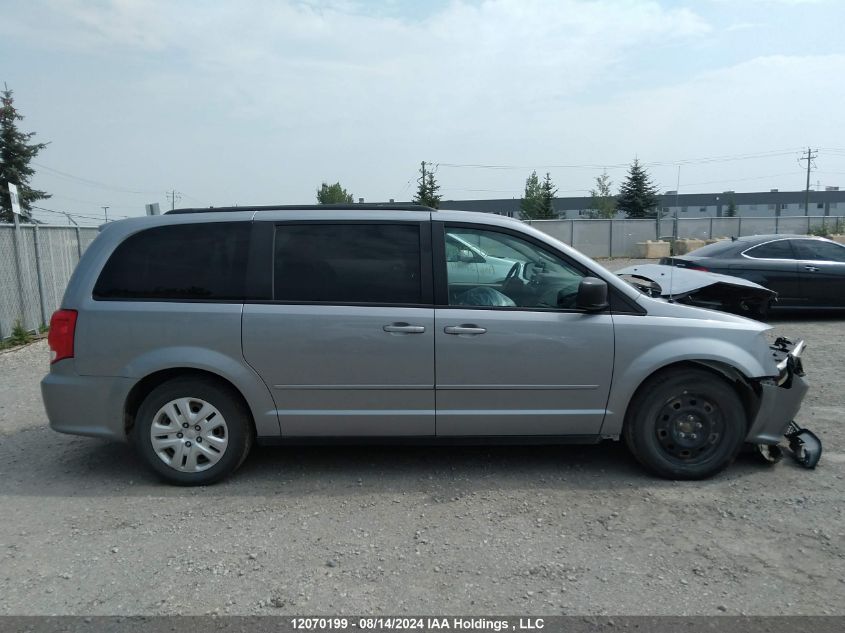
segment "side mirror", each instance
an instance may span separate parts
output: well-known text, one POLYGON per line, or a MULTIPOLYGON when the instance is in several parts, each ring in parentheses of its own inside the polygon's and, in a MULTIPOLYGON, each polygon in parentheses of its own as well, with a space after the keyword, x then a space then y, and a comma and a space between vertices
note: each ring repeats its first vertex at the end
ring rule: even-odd
POLYGON ((608 296, 608 290, 607 283, 600 279, 593 277, 584 277, 579 285, 576 302, 576 308, 584 310, 588 312, 598 312, 604 310, 609 307, 608 296))

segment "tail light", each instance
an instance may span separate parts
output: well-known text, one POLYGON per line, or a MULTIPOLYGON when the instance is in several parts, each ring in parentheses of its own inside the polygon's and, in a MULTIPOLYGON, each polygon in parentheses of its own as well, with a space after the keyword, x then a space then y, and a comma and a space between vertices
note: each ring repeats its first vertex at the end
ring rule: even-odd
POLYGON ((709 272, 709 269, 699 265, 689 264, 685 267, 692 270, 694 270, 708 272, 709 272))
POLYGON ((50 323, 50 328, 48 336, 48 343, 51 350, 51 364, 66 358, 72 358, 74 355, 74 343, 75 329, 77 318, 77 310, 58 310, 52 315, 50 323))

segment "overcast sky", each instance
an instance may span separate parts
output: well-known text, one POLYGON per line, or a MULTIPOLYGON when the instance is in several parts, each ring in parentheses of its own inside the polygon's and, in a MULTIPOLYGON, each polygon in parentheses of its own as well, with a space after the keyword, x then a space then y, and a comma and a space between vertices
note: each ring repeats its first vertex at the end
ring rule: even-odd
POLYGON ((840 0, 478 0, 286 1, 5 0, 0 17, 0 79, 13 88, 23 127, 51 145, 37 157, 35 185, 54 194, 44 207, 99 217, 105 204, 111 216, 141 215, 146 201, 169 207, 166 190, 183 192, 177 206, 312 203, 321 181, 340 181, 356 198, 410 200, 421 160, 435 164, 444 199, 519 197, 530 169, 551 173, 561 195, 584 195, 605 165, 616 186, 635 155, 645 164, 662 190, 675 189, 680 164, 680 192, 800 190, 806 178, 799 160, 802 147, 820 148, 813 184, 845 186, 845 43, 845 3, 840 0))

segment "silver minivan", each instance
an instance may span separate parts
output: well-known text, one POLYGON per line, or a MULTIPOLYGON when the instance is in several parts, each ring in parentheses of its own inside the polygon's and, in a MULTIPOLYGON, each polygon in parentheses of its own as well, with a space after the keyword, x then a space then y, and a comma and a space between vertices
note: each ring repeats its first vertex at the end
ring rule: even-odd
POLYGON ((740 317, 650 298, 571 247, 519 221, 490 214, 362 204, 341 206, 191 209, 109 223, 85 252, 52 319, 49 339, 53 361, 41 388, 51 427, 57 431, 131 442, 148 465, 168 482, 191 485, 214 483, 237 469, 253 445, 339 440, 427 442, 588 443, 624 438, 636 459, 658 476, 687 480, 711 476, 730 463, 745 444, 776 445, 790 426, 807 389, 799 357, 804 344, 770 343, 766 325, 740 317))

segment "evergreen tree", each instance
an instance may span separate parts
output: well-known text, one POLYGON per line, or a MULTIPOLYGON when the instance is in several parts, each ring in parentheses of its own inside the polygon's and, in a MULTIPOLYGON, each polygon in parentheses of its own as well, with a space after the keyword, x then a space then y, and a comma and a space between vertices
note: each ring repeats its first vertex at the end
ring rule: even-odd
POLYGON ((728 206, 724 213, 725 217, 737 217, 737 208, 733 194, 729 196, 728 206))
POLYGON ((548 171, 540 187, 539 204, 537 210, 537 219, 555 219, 557 216, 554 209, 553 202, 557 189, 553 184, 548 171))
POLYGON ((618 209, 624 212, 627 218, 657 218, 659 202, 657 186, 653 184, 647 172, 639 163, 636 158, 630 168, 625 182, 621 186, 617 201, 618 209))
POLYGON ((532 171, 530 175, 526 180, 524 194, 521 200, 520 206, 521 218, 528 220, 538 219, 541 206, 542 188, 538 177, 536 171, 532 171))
POLYGON ((427 206, 435 209, 439 208, 440 201, 442 197, 439 193, 440 186, 436 181, 434 173, 435 172, 429 171, 426 176, 426 181, 428 196, 428 201, 427 206))
POLYGON ((435 178, 434 172, 430 170, 426 170, 426 162, 421 163, 420 176, 418 183, 418 188, 413 200, 414 203, 430 207, 435 209, 439 208, 439 204, 442 197, 438 192, 440 187, 435 178))
POLYGON ((590 191, 591 196, 590 209, 590 216, 594 218, 612 219, 616 213, 616 200, 611 191, 612 182, 610 181, 609 176, 606 171, 596 178, 596 187, 590 191))
POLYGON ((31 217, 32 202, 51 197, 45 192, 31 188, 28 184, 35 171, 28 164, 45 147, 46 143, 29 143, 35 133, 25 133, 18 130, 16 121, 22 120, 23 116, 18 113, 14 107, 13 92, 4 85, 2 93, 2 108, 0 108, 0 222, 13 222, 13 217, 8 186, 10 182, 18 187, 22 214, 26 217, 31 217))
POLYGON ((349 204, 353 203, 353 195, 349 193, 341 186, 339 182, 331 185, 323 182, 320 189, 317 192, 317 200, 319 204, 349 204))

